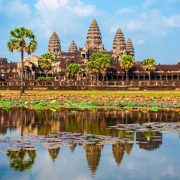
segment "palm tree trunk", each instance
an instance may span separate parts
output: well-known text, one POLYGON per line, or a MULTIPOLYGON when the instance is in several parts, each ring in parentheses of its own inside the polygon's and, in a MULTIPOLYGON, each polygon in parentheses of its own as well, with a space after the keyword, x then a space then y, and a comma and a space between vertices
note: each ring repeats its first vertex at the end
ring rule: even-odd
POLYGON ((128 81, 128 70, 126 70, 126 81, 128 81))
POLYGON ((148 72, 149 80, 150 81, 151 80, 150 71, 148 72))
POLYGON ((105 75, 101 75, 103 76, 103 82, 105 79, 105 75))
POLYGON ((22 49, 21 54, 21 84, 20 95, 21 97, 24 92, 24 60, 23 62, 24 56, 24 52, 22 49))

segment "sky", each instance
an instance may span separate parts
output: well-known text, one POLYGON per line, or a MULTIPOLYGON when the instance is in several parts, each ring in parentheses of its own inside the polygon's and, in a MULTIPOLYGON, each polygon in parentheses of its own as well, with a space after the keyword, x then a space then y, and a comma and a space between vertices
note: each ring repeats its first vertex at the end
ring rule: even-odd
POLYGON ((92 19, 96 19, 99 25, 102 35, 103 44, 107 50, 111 50, 114 36, 116 31, 119 27, 123 30, 125 38, 131 37, 135 50, 136 60, 140 61, 146 58, 155 58, 158 64, 175 64, 180 61, 180 0, 0 0, 0 57, 4 57, 8 58, 8 61, 20 61, 20 54, 15 52, 13 53, 9 52, 7 48, 7 43, 10 37, 9 32, 16 27, 23 26, 32 30, 34 33, 38 42, 38 47, 34 54, 35 55, 40 55, 45 52, 47 52, 48 42, 51 35, 54 31, 57 33, 60 39, 62 50, 67 51, 72 40, 74 40, 79 48, 84 46, 88 28, 91 23, 92 19))

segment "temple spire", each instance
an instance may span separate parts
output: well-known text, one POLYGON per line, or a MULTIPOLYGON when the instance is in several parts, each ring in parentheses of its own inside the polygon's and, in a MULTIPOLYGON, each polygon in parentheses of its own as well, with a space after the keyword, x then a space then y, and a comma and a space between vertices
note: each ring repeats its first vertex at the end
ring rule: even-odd
POLYGON ((118 29, 115 35, 113 42, 113 55, 117 57, 122 55, 125 54, 126 51, 126 47, 124 35, 122 29, 118 28, 118 29))
POLYGON ((74 53, 78 51, 78 49, 76 43, 73 41, 72 41, 69 47, 68 53, 69 52, 70 53, 74 53))
POLYGON ((50 52, 54 54, 57 60, 61 55, 61 49, 60 40, 56 32, 53 32, 53 33, 50 38, 48 46, 48 52, 50 52))
POLYGON ((128 38, 126 44, 126 53, 134 57, 135 54, 134 49, 132 42, 130 38, 128 38))
POLYGON ((53 33, 50 38, 48 47, 48 51, 53 53, 56 52, 61 51, 61 47, 59 38, 57 34, 55 33, 57 32, 53 32, 53 33))
POLYGON ((88 30, 86 41, 86 43, 85 47, 88 49, 95 49, 97 51, 104 51, 104 48, 102 42, 102 38, 99 26, 98 25, 96 20, 94 18, 88 30))

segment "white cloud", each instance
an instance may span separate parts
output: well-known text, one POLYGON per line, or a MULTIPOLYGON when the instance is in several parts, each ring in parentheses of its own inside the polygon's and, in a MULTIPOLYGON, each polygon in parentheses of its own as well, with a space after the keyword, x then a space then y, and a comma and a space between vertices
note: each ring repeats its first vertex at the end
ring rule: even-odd
POLYGON ((42 9, 50 10, 50 11, 59 9, 59 8, 64 6, 68 4, 69 2, 69 0, 40 0, 35 4, 37 5, 35 5, 38 10, 44 10, 42 9))
POLYGON ((145 0, 143 4, 144 9, 145 8, 148 8, 152 6, 159 1, 157 0, 145 0))
POLYGON ((19 16, 24 17, 24 16, 27 17, 31 15, 31 11, 29 6, 21 1, 22 0, 14 0, 10 1, 6 2, 8 1, 3 1, 1 0, 0 5, 0 11, 1 11, 7 15, 11 17, 19 16))
POLYGON ((180 27, 180 15, 173 15, 175 16, 167 17, 164 18, 166 22, 169 27, 180 27))
MULTIPOLYGON (((52 15, 53 15, 58 12, 59 14, 66 10, 66 14, 69 13, 71 13, 77 16, 83 17, 88 16, 93 14, 95 10, 95 7, 91 5, 87 5, 82 2, 83 1, 77 0, 72 1, 70 0, 38 0, 38 1, 35 6, 40 12, 41 13, 45 11, 48 12, 52 13, 52 15)), ((49 15, 51 14, 46 14, 49 15)))
POLYGON ((144 23, 143 21, 130 21, 129 23, 128 21, 127 28, 129 31, 135 31, 143 29, 144 23))
POLYGON ((122 8, 118 10, 118 13, 122 15, 123 14, 130 14, 134 12, 136 10, 134 8, 128 7, 126 8, 122 8))
POLYGON ((36 7, 38 13, 38 17, 32 22, 32 27, 40 30, 42 35, 46 36, 44 37, 49 37, 50 35, 53 31, 58 31, 64 34, 67 33, 72 32, 72 33, 80 31, 80 27, 79 25, 83 18, 95 14, 95 7, 89 4, 86 4, 79 0, 38 0, 36 4, 35 5, 35 9, 36 7))
POLYGON ((136 43, 137 45, 141 45, 146 44, 146 41, 142 39, 139 39, 136 43))
POLYGON ((76 12, 79 16, 83 17, 87 16, 92 15, 94 11, 94 7, 90 5, 86 5, 88 6, 77 6, 74 8, 75 14, 76 12))

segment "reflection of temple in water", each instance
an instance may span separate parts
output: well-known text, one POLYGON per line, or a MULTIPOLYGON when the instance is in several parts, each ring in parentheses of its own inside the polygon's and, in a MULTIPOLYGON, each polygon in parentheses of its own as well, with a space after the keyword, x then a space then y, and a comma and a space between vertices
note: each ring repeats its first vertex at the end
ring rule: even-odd
POLYGON ((86 157, 88 164, 88 166, 92 174, 95 174, 101 157, 101 152, 103 148, 103 145, 90 144, 86 144, 85 146, 84 144, 84 148, 86 153, 86 157))
POLYGON ((112 151, 115 161, 117 165, 117 166, 121 166, 120 165, 123 159, 125 153, 125 151, 127 155, 130 155, 131 151, 132 151, 133 145, 132 143, 124 143, 126 144, 122 143, 117 143, 119 144, 113 144, 112 147, 112 151))
POLYGON ((112 145, 112 149, 113 155, 117 165, 120 166, 122 160, 124 155, 125 149, 124 144, 122 143, 118 144, 114 144, 112 145))
POLYGON ((70 144, 69 148, 72 153, 73 153, 75 149, 77 144, 70 144))
MULTIPOLYGON (((135 112, 129 111, 119 111, 111 110, 103 111, 97 110, 96 112, 87 110, 83 111, 77 111, 61 110, 56 112, 46 111, 38 111, 22 109, 12 109, 8 111, 0 110, 0 133, 5 134, 9 130, 11 131, 16 130, 20 131, 22 135, 32 134, 37 135, 45 135, 57 133, 62 132, 75 132, 84 134, 105 135, 103 136, 117 137, 120 139, 129 139, 132 143, 120 143, 112 145, 112 152, 116 165, 120 166, 123 161, 125 154, 130 155, 133 148, 133 141, 134 140, 138 141, 139 147, 145 150, 155 150, 159 148, 162 143, 162 134, 157 131, 148 131, 140 132, 128 131, 124 129, 120 129, 116 128, 108 129, 107 126, 113 126, 119 124, 141 124, 147 122, 179 122, 179 113, 175 112, 143 112, 139 111, 135 112)), ((31 168, 34 162, 36 155, 35 151, 31 152, 29 151, 22 150, 18 151, 7 152, 7 156, 9 157, 11 166, 14 170, 21 171, 31 168)), ((101 152, 104 146, 100 144, 84 144, 83 146, 85 150, 88 166, 92 174, 95 174, 99 164, 101 156, 101 152)), ((49 149, 49 147, 48 151, 49 155, 54 162, 57 159, 59 154, 60 148, 49 149)), ((73 142, 69 142, 69 148, 72 153, 78 145, 73 143, 73 142)))
POLYGON ((50 148, 49 147, 48 152, 52 160, 55 161, 57 158, 59 154, 60 148, 60 147, 56 148, 50 148))
POLYGON ((145 122, 176 122, 180 120, 179 113, 177 112, 143 112, 139 111, 135 112, 129 111, 117 111, 113 110, 105 111, 87 111, 89 110, 73 112, 67 110, 63 110, 55 112, 47 111, 38 111, 22 109, 22 110, 12 109, 8 111, 0 110, 0 133, 6 133, 7 129, 12 130, 16 130, 23 131, 22 134, 32 134, 45 135, 64 131, 69 132, 79 132, 89 134, 109 135, 116 136, 120 137, 121 135, 119 131, 115 130, 111 130, 107 129, 107 126, 115 125, 116 124, 137 123, 141 124, 145 122))

